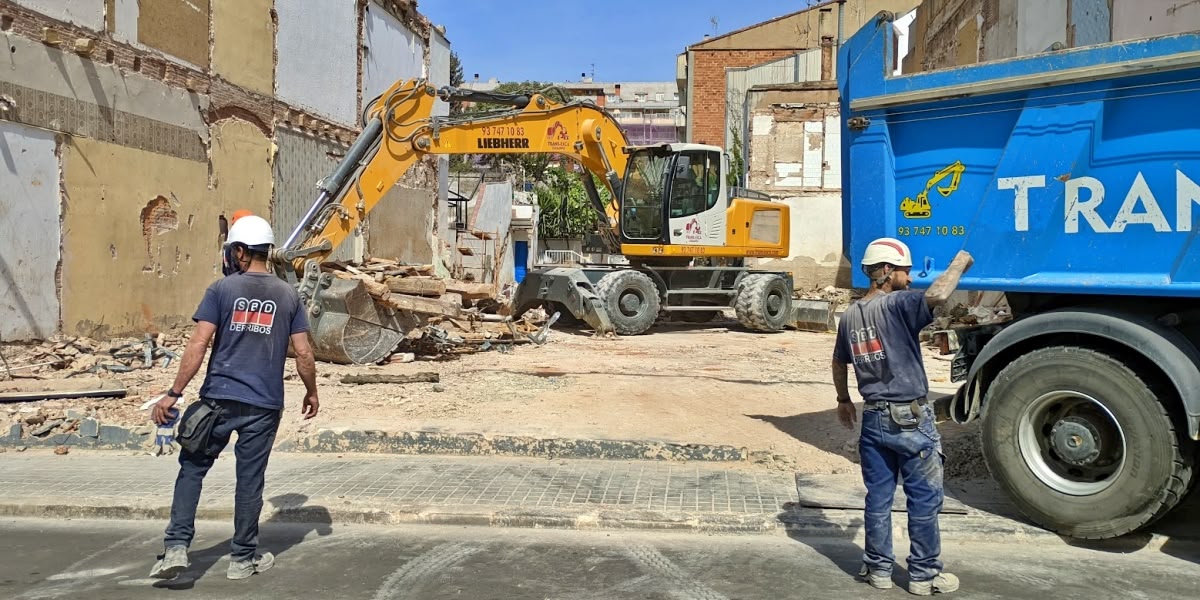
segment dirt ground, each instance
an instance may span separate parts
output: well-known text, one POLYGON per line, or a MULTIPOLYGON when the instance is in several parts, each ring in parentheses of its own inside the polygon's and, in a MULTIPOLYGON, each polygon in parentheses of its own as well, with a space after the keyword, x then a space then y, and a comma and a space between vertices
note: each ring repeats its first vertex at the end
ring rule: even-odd
MULTIPOLYGON (((379 366, 343 366, 318 363, 321 415, 310 421, 301 421, 298 409, 304 388, 288 364, 287 409, 279 438, 282 442, 333 428, 393 431, 429 430, 540 437, 640 440, 726 445, 773 454, 775 466, 807 473, 839 473, 854 470, 856 433, 836 423, 834 393, 828 371, 834 335, 789 331, 771 335, 744 332, 731 320, 706 325, 662 324, 646 335, 602 340, 569 330, 554 330, 545 346, 527 344, 454 357, 379 366), (367 373, 412 374, 438 372, 440 384, 341 384, 342 375, 367 373)), ((139 406, 171 382, 175 367, 121 374, 132 395, 122 400, 65 400, 3 405, 13 422, 35 411, 91 410, 104 422, 126 425, 148 424, 148 413, 139 406)), ((949 477, 987 477, 976 443, 975 427, 942 424, 949 477)), ((927 347, 926 365, 934 391, 951 392, 948 358, 927 347)), ((192 398, 200 386, 203 370, 186 392, 192 398)))

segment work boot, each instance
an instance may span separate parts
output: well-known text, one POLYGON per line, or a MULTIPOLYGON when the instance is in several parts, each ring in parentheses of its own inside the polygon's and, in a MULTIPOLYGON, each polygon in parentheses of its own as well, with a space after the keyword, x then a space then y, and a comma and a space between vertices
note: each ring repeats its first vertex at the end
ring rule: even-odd
POLYGON ((161 579, 174 579, 190 565, 188 559, 186 546, 173 546, 166 548, 163 557, 154 565, 149 577, 161 579))
POLYGON ((959 580, 955 575, 947 573, 939 573, 933 579, 925 581, 909 581, 908 591, 912 594, 922 596, 929 596, 941 593, 941 594, 950 593, 958 590, 960 584, 959 580))
POLYGON ((867 565, 863 564, 860 569, 859 575, 859 579, 878 589, 884 590, 893 588, 893 583, 890 575, 892 574, 878 571, 871 571, 867 565))
POLYGON ((273 567, 274 563, 274 555, 268 552, 250 559, 239 561, 235 561, 231 559, 227 574, 227 578, 231 580, 238 580, 248 578, 257 573, 261 573, 273 567))

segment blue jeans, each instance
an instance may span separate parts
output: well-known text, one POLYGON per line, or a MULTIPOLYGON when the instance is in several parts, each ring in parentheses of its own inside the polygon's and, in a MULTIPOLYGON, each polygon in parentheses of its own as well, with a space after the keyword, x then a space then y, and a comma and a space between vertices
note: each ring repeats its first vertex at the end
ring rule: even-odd
MULTIPOLYGON (((222 410, 212 430, 211 446, 219 452, 227 445, 233 432, 239 433, 234 449, 236 461, 236 479, 234 525, 235 531, 231 544, 231 558, 235 561, 251 559, 256 554, 259 528, 258 523, 262 508, 266 467, 281 419, 281 410, 263 408, 232 400, 216 400, 222 410)), ((195 534, 195 518, 204 478, 214 463, 215 457, 183 451, 179 457, 180 468, 175 485, 170 521, 165 533, 165 547, 190 546, 195 534)))
POLYGON ((907 561, 911 580, 919 582, 933 579, 942 569, 938 515, 943 507, 943 460, 932 405, 924 405, 921 422, 915 428, 903 429, 893 420, 887 410, 868 408, 863 415, 859 449, 864 483, 867 489, 865 512, 866 541, 863 561, 872 572, 890 574, 895 558, 893 553, 891 513, 897 479, 902 477, 907 503, 910 555, 907 561))

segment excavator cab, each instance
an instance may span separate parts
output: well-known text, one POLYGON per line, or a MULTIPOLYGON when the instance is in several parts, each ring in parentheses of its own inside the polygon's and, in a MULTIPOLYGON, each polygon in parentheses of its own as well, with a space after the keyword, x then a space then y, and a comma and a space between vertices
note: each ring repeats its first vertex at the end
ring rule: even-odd
POLYGON ((623 181, 620 218, 622 244, 697 245, 723 246, 725 213, 727 205, 723 176, 725 161, 723 153, 715 147, 692 144, 665 144, 654 146, 628 148, 628 167, 623 181))

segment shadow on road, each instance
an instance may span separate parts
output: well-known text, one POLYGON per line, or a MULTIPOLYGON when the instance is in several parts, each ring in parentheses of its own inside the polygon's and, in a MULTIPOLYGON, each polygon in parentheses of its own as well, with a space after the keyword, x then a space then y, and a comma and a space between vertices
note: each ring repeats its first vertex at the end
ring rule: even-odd
MULTIPOLYGON (((310 533, 315 532, 320 536, 332 535, 332 518, 327 508, 316 505, 307 505, 308 497, 301 494, 283 494, 267 500, 274 508, 274 515, 260 525, 260 541, 259 552, 272 552, 277 559, 291 549, 302 543, 310 533)), ((218 563, 229 557, 231 538, 201 550, 189 552, 191 567, 175 579, 155 583, 154 587, 175 590, 192 589, 197 581, 218 563)))

